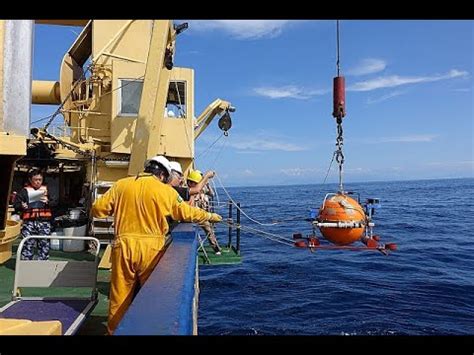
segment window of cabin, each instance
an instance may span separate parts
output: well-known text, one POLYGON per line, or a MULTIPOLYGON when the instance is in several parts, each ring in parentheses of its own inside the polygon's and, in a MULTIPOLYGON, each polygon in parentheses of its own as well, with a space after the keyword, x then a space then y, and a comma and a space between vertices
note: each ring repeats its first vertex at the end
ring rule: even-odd
POLYGON ((118 97, 119 107, 119 111, 118 116, 137 117, 138 115, 141 97, 143 86, 143 80, 131 79, 119 79, 119 93, 118 97))
POLYGON ((165 117, 172 118, 186 118, 186 91, 185 93, 186 85, 186 81, 170 81, 167 100, 165 110, 165 117))

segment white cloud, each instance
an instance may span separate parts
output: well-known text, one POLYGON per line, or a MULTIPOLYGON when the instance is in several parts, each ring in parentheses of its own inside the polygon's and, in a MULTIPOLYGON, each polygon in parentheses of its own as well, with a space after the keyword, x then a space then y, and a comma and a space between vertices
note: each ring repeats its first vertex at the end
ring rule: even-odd
POLYGON ((249 134, 236 133, 229 136, 227 141, 226 146, 236 149, 236 153, 249 154, 257 154, 266 151, 276 151, 297 152, 307 150, 308 148, 299 144, 292 143, 297 140, 275 132, 273 132, 260 130, 249 134))
MULTIPOLYGON (((437 75, 422 77, 405 77, 396 75, 384 77, 380 77, 365 81, 358 82, 348 87, 346 91, 370 91, 383 88, 395 87, 403 85, 437 81, 450 79, 460 77, 466 77, 470 74, 465 71, 461 71, 454 69, 443 75, 437 75)), ((292 85, 287 85, 283 86, 263 86, 252 89, 255 94, 272 99, 278 99, 289 98, 305 100, 309 99, 315 96, 321 96, 333 91, 330 89, 308 89, 300 86, 292 85)), ((402 95, 406 91, 395 91, 375 99, 368 99, 366 103, 371 104, 384 101, 394 97, 402 95)), ((456 91, 466 91, 470 89, 459 89, 456 91)))
POLYGON ((372 173, 373 171, 372 169, 368 168, 357 167, 355 168, 346 168, 345 171, 346 173, 351 174, 365 174, 372 173))
POLYGON ((347 91, 369 91, 378 89, 383 88, 394 87, 403 85, 437 81, 450 79, 458 77, 465 77, 469 75, 469 73, 465 71, 461 71, 454 69, 443 75, 422 76, 414 77, 393 75, 393 76, 380 77, 373 79, 365 81, 358 82, 348 87, 347 91))
POLYGON ((285 86, 283 87, 264 87, 254 88, 254 92, 261 96, 268 97, 272 99, 289 98, 302 99, 306 99, 310 97, 304 94, 302 89, 294 86, 285 86))
POLYGON ((434 162, 426 163, 427 166, 440 168, 441 167, 445 167, 449 168, 460 167, 458 168, 465 167, 469 167, 474 169, 474 161, 470 160, 466 160, 468 161, 458 161, 438 162, 434 162))
POLYGON ((283 151, 290 152, 303 151, 307 149, 303 147, 292 143, 286 143, 280 140, 273 140, 269 138, 264 138, 256 137, 254 138, 248 138, 238 139, 234 141, 228 143, 228 146, 232 147, 238 150, 257 152, 258 151, 283 151))
POLYGON ((246 176, 253 176, 255 175, 253 171, 249 169, 245 169, 243 172, 243 175, 246 176))
POLYGON ((257 151, 243 150, 239 150, 235 153, 240 154, 261 154, 261 151, 257 151))
POLYGON ((437 139, 438 135, 432 134, 420 134, 418 135, 412 135, 393 137, 382 137, 366 142, 372 144, 377 143, 375 144, 382 143, 415 143, 432 142, 436 137, 437 139))
POLYGON ((277 87, 262 87, 254 88, 253 90, 257 95, 267 97, 273 99, 289 98, 300 99, 309 99, 314 96, 323 95, 331 91, 327 89, 316 89, 308 90, 301 87, 290 85, 287 86, 277 87))
POLYGON ((364 59, 354 67, 348 70, 346 74, 351 75, 357 76, 371 74, 382 71, 386 68, 386 63, 385 61, 381 59, 371 58, 368 58, 364 59))
POLYGON ((230 33, 232 36, 238 39, 257 39, 266 37, 271 38, 276 37, 282 33, 283 29, 291 23, 296 21, 280 20, 192 20, 191 23, 190 28, 201 31, 220 30, 230 33))
POLYGON ((368 98, 367 101, 368 104, 372 104, 381 102, 401 95, 407 92, 405 91, 396 91, 389 93, 378 98, 372 99, 373 98, 368 98))
POLYGON ((280 169, 280 172, 288 176, 297 177, 301 177, 310 175, 314 175, 322 170, 315 168, 288 168, 286 169, 280 169))
MULTIPOLYGON (((466 77, 470 74, 465 71, 461 71, 454 69, 446 74, 442 75, 411 77, 405 77, 396 75, 384 77, 380 77, 365 81, 358 82, 348 87, 347 91, 370 91, 382 88, 396 87, 403 85, 437 81, 450 79, 460 77, 466 77)), ((329 89, 308 89, 294 85, 287 85, 278 87, 272 86, 265 86, 254 88, 253 91, 257 95, 274 99, 290 98, 306 100, 315 96, 324 95, 332 91, 329 89)), ((406 93, 402 91, 396 91, 376 99, 368 99, 368 104, 377 103, 406 93)), ((372 65, 372 70, 375 70, 376 65, 372 65)), ((364 68, 360 68, 360 72, 364 68)), ((379 67, 382 67, 379 62, 379 67)))

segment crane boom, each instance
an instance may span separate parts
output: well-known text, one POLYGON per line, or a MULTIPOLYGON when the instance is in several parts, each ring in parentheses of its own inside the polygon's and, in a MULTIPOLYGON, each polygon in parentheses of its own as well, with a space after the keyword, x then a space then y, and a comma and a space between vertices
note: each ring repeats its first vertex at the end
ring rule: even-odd
POLYGON ((196 140, 200 135, 207 127, 211 122, 215 116, 220 114, 225 111, 232 111, 236 110, 232 107, 230 102, 225 101, 221 99, 217 99, 205 108, 206 109, 197 117, 195 130, 194 131, 194 139, 196 140))
POLYGON ((165 67, 167 51, 172 51, 174 44, 175 32, 171 20, 154 20, 150 47, 146 64, 145 74, 136 127, 133 139, 128 175, 135 175, 143 169, 143 164, 148 157, 155 155, 161 142, 160 132, 161 124, 163 120, 163 109, 166 104, 170 75, 170 69, 165 67))

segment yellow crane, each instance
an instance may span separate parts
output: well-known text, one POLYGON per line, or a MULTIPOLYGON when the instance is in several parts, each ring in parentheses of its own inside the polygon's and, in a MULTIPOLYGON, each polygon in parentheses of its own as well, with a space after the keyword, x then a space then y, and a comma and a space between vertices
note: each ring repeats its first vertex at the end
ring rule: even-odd
MULTIPOLYGON (((1 212, 0 229, 5 229, 6 214, 11 186, 15 189, 19 188, 28 169, 33 166, 38 166, 46 170, 49 190, 57 195, 57 211, 82 206, 88 210, 94 199, 118 179, 135 174, 142 170, 145 160, 159 153, 182 164, 185 175, 193 166, 195 141, 217 115, 222 115, 219 126, 226 132, 231 126, 230 113, 236 109, 228 101, 216 99, 196 117, 194 113, 194 69, 174 66, 177 36, 187 28, 187 24, 175 24, 170 20, 37 20, 36 24, 44 24, 68 26, 82 26, 82 30, 63 57, 59 70, 59 79, 55 81, 31 81, 32 54, 22 63, 14 62, 18 69, 30 73, 22 88, 32 88, 21 93, 22 97, 29 97, 31 101, 24 105, 27 111, 30 104, 40 104, 59 105, 58 110, 40 125, 32 127, 31 132, 35 138, 28 139, 29 116, 25 121, 20 135, 15 135, 0 125, 1 136, 0 143, 0 159, 8 163, 8 177, 0 181, 1 212), (58 125, 54 119, 61 114, 64 119, 64 126, 58 125)), ((110 221, 95 221, 92 231, 94 235, 102 233, 111 240, 110 221)), ((32 45, 33 21, 0 21, 4 25, 23 23, 32 45)))

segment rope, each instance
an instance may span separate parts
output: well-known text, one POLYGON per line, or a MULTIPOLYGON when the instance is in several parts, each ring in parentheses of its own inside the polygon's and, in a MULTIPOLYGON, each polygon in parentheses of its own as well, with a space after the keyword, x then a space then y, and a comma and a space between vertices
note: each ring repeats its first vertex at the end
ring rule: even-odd
POLYGON ((275 220, 275 224, 276 223, 288 222, 301 221, 299 222, 306 221, 307 223, 308 219, 300 217, 294 217, 292 218, 287 218, 279 219, 275 220))
POLYGON ((67 101, 73 93, 75 88, 80 84, 85 77, 87 72, 91 69, 92 65, 92 63, 91 63, 82 74, 80 78, 75 82, 72 88, 66 97, 62 102, 56 111, 52 114, 50 120, 45 124, 44 129, 46 132, 48 128, 57 115, 61 112, 61 110, 67 101))
POLYGON ((261 234, 261 236, 265 238, 273 241, 278 243, 293 247, 294 246, 293 242, 291 242, 283 237, 279 236, 278 235, 262 231, 249 227, 248 226, 244 227, 241 226, 242 229, 247 230, 253 231, 256 235, 261 234))
POLYGON ((227 206, 227 203, 226 202, 222 202, 210 201, 209 203, 215 207, 223 207, 227 206))
MULTIPOLYGON (((287 218, 275 219, 274 221, 275 225, 278 224, 285 222, 306 222, 310 221, 306 218, 300 217, 289 217, 291 218, 287 218)), ((227 202, 219 201, 210 201, 209 204, 214 207, 227 207, 228 205, 228 203, 227 202)))
POLYGON ((195 158, 196 159, 197 159, 205 155, 205 153, 207 153, 224 135, 222 134, 220 134, 216 140, 204 151, 195 158))
POLYGON ((336 62, 337 68, 337 76, 339 76, 340 72, 340 49, 339 32, 339 20, 336 20, 337 38, 337 64, 336 62))
POLYGON ((331 161, 325 177, 323 183, 324 184, 325 184, 334 160, 334 158, 337 162, 339 166, 339 188, 340 192, 343 192, 343 182, 342 184, 343 170, 344 159, 343 148, 343 134, 342 123, 338 123, 337 126, 337 132, 336 145, 337 149, 333 153, 331 161))
MULTIPOLYGON (((376 247, 358 246, 347 245, 343 246, 337 245, 321 245, 307 246, 311 251, 318 250, 316 249, 325 250, 339 250, 362 251, 377 251, 381 252, 387 256, 387 250, 386 246, 382 244, 376 247)), ((241 225, 240 228, 254 235, 282 244, 292 247, 295 247, 294 242, 287 238, 280 236, 276 234, 270 233, 263 231, 250 227, 241 225)), ((230 226, 233 226, 233 223, 229 223, 227 220, 222 222, 230 226)))
POLYGON ((54 113, 47 116, 40 118, 32 122, 31 121, 31 125, 33 125, 37 123, 52 117, 54 114, 54 113))
MULTIPOLYGON (((188 146, 189 152, 192 152, 192 149, 190 139, 187 130, 185 119, 187 114, 183 107, 180 96, 180 92, 179 90, 177 81, 174 81, 175 86, 177 94, 179 106, 178 106, 183 124, 184 129, 188 146)), ((190 116, 191 121, 193 120, 192 116, 191 118, 190 116)), ((193 157, 193 161, 195 160, 193 157)), ((161 133, 161 128, 160 131, 161 133)))
MULTIPOLYGON (((220 204, 219 196, 217 190, 216 186, 213 180, 214 179, 211 179, 212 187, 215 193, 216 199, 216 203, 215 205, 219 206, 220 204)), ((214 202, 213 200, 212 202, 214 202)))
POLYGON ((332 156, 332 158, 328 169, 324 180, 323 183, 324 184, 325 184, 331 168, 332 166, 333 160, 334 162, 335 155, 336 153, 334 152, 332 156))
POLYGON ((211 166, 211 170, 213 170, 215 171, 216 164, 219 157, 227 143, 227 139, 226 141, 225 139, 220 149, 216 155, 216 156, 213 162, 210 166, 211 166))
POLYGON ((138 81, 142 79, 144 79, 144 75, 131 79, 124 79, 123 81, 127 80, 127 82, 125 84, 121 85, 114 89, 105 93, 100 96, 99 95, 99 99, 103 98, 103 97, 112 93, 134 82, 138 81))
MULTIPOLYGON (((288 239, 285 238, 276 234, 270 233, 256 229, 251 227, 239 225, 241 229, 250 231, 255 232, 252 234, 262 234, 261 236, 267 239, 283 244, 294 247, 293 246, 293 242, 288 239)), ((223 222, 230 226, 234 226, 234 224, 223 220, 223 222)))
POLYGON ((222 183, 222 182, 216 174, 215 176, 217 179, 222 188, 228 197, 229 199, 240 212, 250 220, 255 223, 262 226, 272 226, 278 224, 278 223, 279 222, 266 224, 252 218, 245 213, 237 204, 232 198, 222 183))

